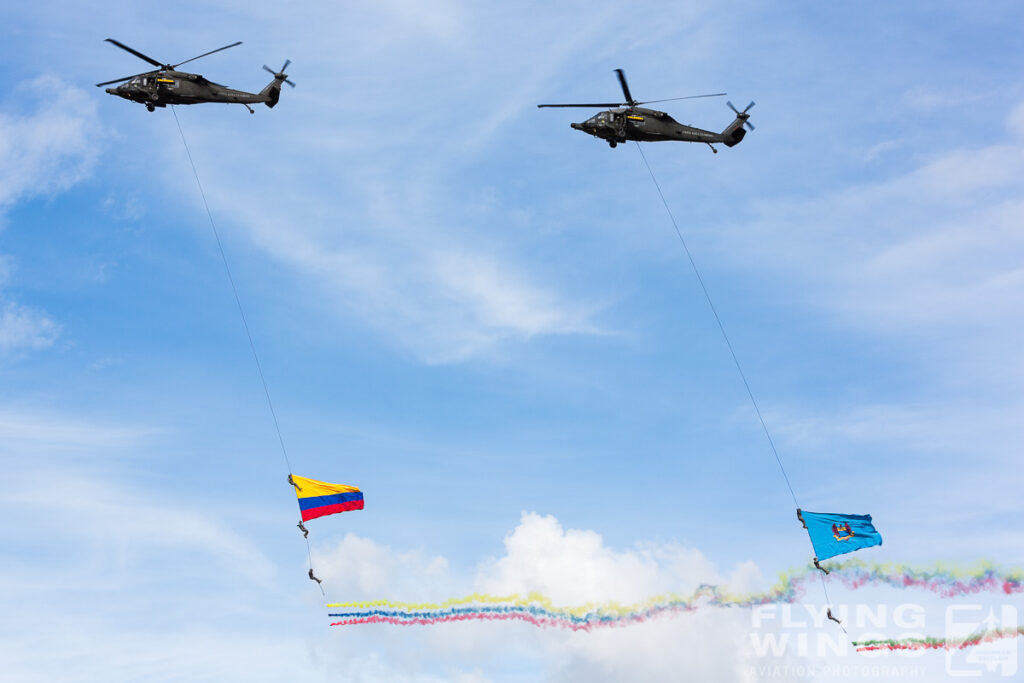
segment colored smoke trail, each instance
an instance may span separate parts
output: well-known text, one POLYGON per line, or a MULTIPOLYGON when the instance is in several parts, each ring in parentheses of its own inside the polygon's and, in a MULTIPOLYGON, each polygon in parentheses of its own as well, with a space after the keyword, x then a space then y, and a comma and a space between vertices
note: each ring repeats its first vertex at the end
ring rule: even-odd
MULTIPOLYGON (((519 621, 543 628, 560 628, 575 631, 588 631, 598 628, 620 627, 644 622, 656 617, 679 614, 707 607, 743 608, 769 604, 794 602, 802 595, 806 582, 814 580, 817 570, 810 568, 782 574, 778 582, 766 592, 744 595, 730 593, 725 587, 705 584, 689 595, 665 594, 651 597, 639 603, 594 602, 575 606, 557 606, 550 598, 539 593, 498 596, 476 593, 435 603, 414 603, 386 600, 334 603, 327 606, 340 610, 329 613, 330 617, 339 619, 330 625, 339 626, 378 623, 409 626, 471 621, 519 621)), ((867 564, 857 559, 826 565, 831 573, 825 579, 838 582, 852 590, 869 587, 925 590, 946 599, 985 592, 1010 595, 1024 593, 1024 569, 1004 570, 990 563, 982 563, 965 569, 940 564, 930 568, 919 568, 895 564, 867 564)), ((884 643, 864 644, 864 648, 885 649, 884 643)), ((901 641, 893 641, 893 649, 913 649, 897 645, 901 641)), ((921 650, 925 645, 913 647, 921 650)))
POLYGON ((955 650, 964 649, 986 643, 1008 638, 1024 637, 1024 627, 1003 629, 994 629, 960 638, 916 638, 858 641, 852 642, 858 652, 881 651, 955 650))
POLYGON ((1024 593, 1024 570, 1018 568, 1004 570, 991 563, 979 563, 969 568, 960 568, 939 564, 932 568, 920 568, 890 563, 869 565, 859 560, 848 560, 837 565, 833 573, 847 588, 855 590, 862 587, 915 588, 926 590, 947 599, 980 593, 1000 592, 1007 595, 1024 593))

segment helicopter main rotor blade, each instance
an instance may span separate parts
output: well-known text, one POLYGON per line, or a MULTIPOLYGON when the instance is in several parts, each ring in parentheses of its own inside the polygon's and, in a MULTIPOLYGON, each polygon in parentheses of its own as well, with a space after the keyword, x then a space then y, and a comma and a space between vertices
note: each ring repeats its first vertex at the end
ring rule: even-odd
POLYGON ((569 107, 600 108, 625 106, 630 103, 590 103, 588 104, 540 104, 536 106, 539 108, 552 108, 556 107, 560 108, 569 107))
POLYGON ((162 64, 138 51, 131 48, 116 40, 108 38, 104 41, 109 42, 122 49, 157 67, 159 68, 163 68, 167 65, 162 64))
POLYGON ((716 93, 714 94, 709 94, 689 96, 662 99, 649 101, 638 102, 634 103, 638 105, 646 104, 680 100, 701 98, 725 96, 728 93, 716 93))
POLYGON ((177 68, 177 67, 187 63, 212 54, 223 50, 237 46, 242 44, 242 41, 238 41, 236 42, 225 46, 202 54, 197 56, 174 65, 172 65, 172 68, 177 68))
POLYGON ((142 72, 144 73, 137 74, 130 76, 112 80, 101 83, 96 84, 96 87, 101 87, 105 85, 122 82, 142 75, 146 73, 153 73, 151 72, 142 72))
POLYGON ((615 69, 624 95, 626 99, 626 103, 633 107, 636 103, 633 99, 630 92, 622 69, 615 69))

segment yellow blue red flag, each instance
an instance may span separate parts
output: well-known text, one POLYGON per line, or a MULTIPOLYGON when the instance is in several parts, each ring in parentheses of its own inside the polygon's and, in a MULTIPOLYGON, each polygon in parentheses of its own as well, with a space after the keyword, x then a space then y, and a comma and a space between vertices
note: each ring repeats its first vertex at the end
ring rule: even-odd
POLYGON ((303 522, 320 517, 351 510, 364 509, 364 504, 363 494, 359 488, 352 486, 328 483, 295 475, 290 475, 289 480, 295 488, 303 522))

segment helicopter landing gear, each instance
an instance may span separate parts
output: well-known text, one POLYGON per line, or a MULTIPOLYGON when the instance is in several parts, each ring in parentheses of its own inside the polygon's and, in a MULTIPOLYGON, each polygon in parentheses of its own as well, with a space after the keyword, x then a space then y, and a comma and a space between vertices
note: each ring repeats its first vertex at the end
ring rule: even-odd
POLYGON ((718 152, 718 151, 711 143, 707 143, 708 145, 711 149, 713 153, 717 154, 718 152))
POLYGON ((149 112, 151 112, 155 111, 155 105, 151 103, 146 103, 146 107, 149 112))
POLYGON ((613 140, 609 140, 608 143, 611 148, 615 148, 617 146, 617 142, 613 140))
POLYGON ((254 114, 254 110, 246 103, 241 103, 249 112, 250 114, 254 114))

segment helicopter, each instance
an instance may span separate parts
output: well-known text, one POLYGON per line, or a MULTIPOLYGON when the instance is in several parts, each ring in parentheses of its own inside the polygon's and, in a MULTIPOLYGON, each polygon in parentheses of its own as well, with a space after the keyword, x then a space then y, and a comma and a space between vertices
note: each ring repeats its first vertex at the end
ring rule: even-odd
POLYGON ((688 99, 725 96, 726 93, 707 94, 640 102, 633 99, 622 69, 615 69, 626 101, 619 103, 557 104, 539 104, 537 108, 556 107, 612 107, 580 123, 570 123, 571 127, 607 141, 611 149, 628 140, 639 141, 680 141, 705 143, 717 154, 714 143, 721 143, 728 147, 734 146, 742 140, 747 132, 744 126, 754 131, 754 127, 749 121, 749 111, 755 104, 752 100, 743 111, 738 111, 728 100, 727 105, 736 115, 734 121, 720 133, 709 131, 678 123, 668 113, 638 106, 652 103, 688 99))
POLYGON ((278 103, 282 82, 292 87, 296 86, 284 72, 291 60, 286 61, 279 71, 274 71, 264 64, 263 69, 271 73, 275 78, 258 93, 235 90, 208 80, 201 75, 178 71, 179 66, 226 49, 240 45, 241 41, 216 49, 176 64, 164 64, 114 39, 107 37, 106 41, 157 67, 155 70, 96 84, 97 87, 118 83, 123 83, 117 87, 105 89, 107 93, 144 104, 151 113, 157 107, 178 104, 193 104, 207 102, 236 103, 241 104, 249 110, 250 114, 254 113, 250 103, 263 103, 271 109, 278 103))

